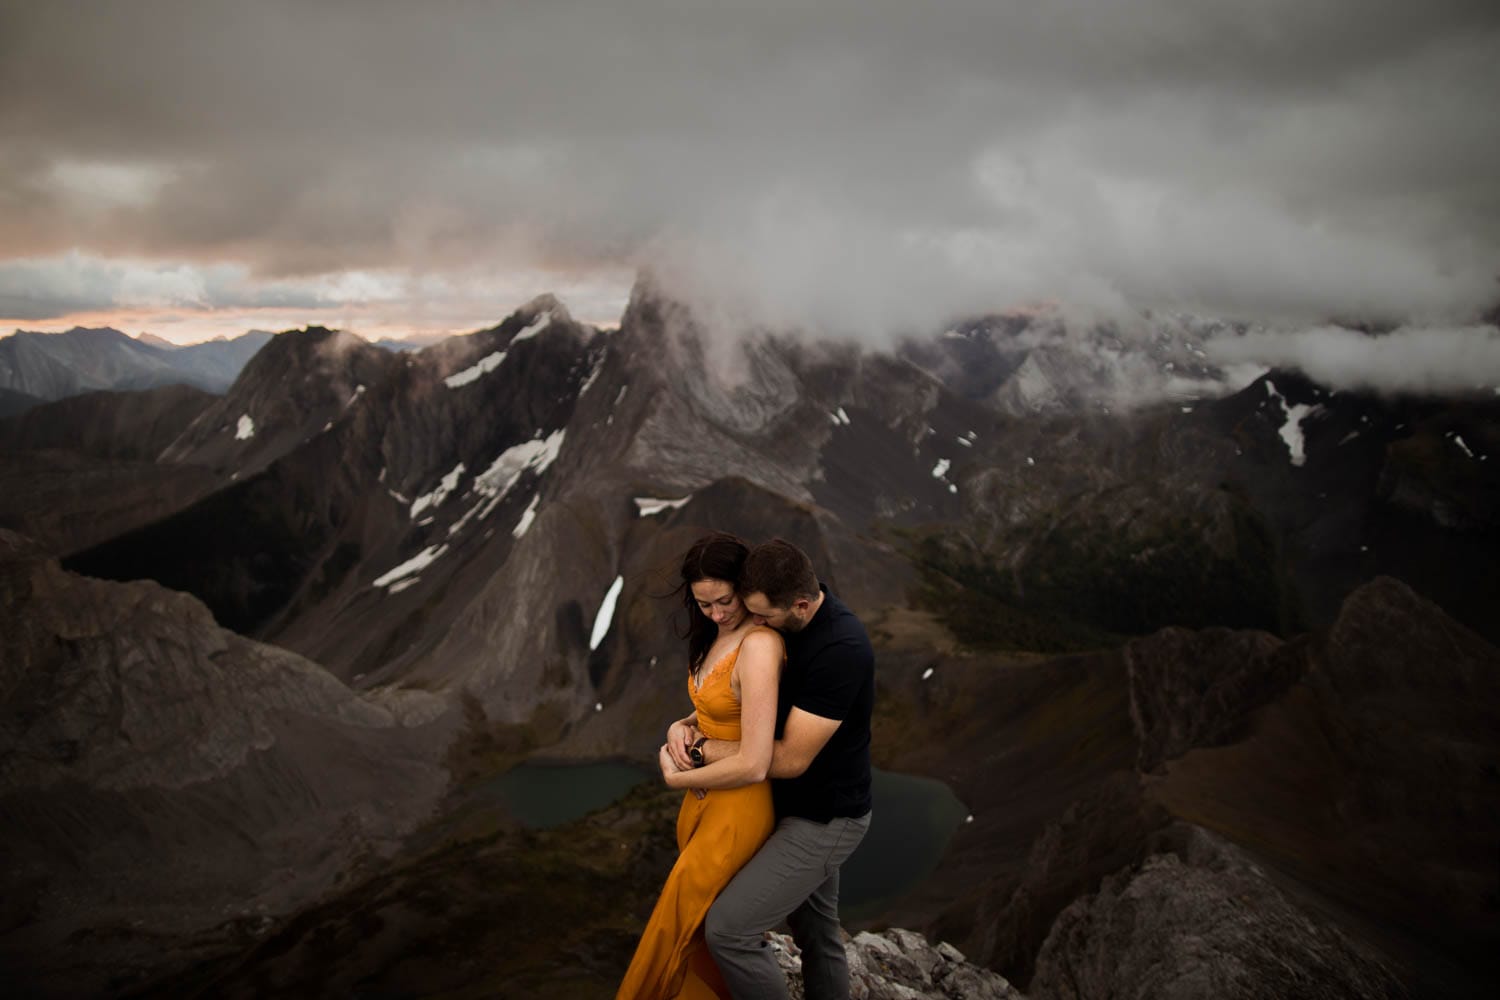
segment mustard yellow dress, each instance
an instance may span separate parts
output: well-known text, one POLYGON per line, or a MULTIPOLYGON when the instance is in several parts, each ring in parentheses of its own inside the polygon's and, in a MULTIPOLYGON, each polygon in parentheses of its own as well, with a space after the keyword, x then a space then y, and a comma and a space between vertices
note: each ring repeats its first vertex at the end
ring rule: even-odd
MULTIPOLYGON (((720 892, 769 837, 776 825, 769 781, 737 788, 709 790, 703 799, 685 792, 677 823, 678 859, 670 873, 616 997, 621 1000, 730 1000, 730 993, 706 946, 702 928, 708 910, 720 892)), ((711 739, 741 740, 740 707, 730 683, 739 648, 710 667, 696 690, 691 676, 688 680, 689 694, 695 706, 700 730, 711 739)))

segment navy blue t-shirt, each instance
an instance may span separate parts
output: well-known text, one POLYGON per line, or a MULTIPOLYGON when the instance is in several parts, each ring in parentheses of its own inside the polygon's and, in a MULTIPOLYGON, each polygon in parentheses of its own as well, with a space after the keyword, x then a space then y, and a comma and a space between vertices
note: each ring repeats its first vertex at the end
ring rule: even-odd
POLYGON ((872 809, 870 745, 874 689, 874 654, 865 629, 853 612, 820 584, 825 599, 816 614, 801 631, 784 633, 787 661, 780 680, 776 733, 778 740, 783 737, 787 718, 794 707, 825 718, 840 720, 841 724, 803 774, 795 778, 772 780, 773 795, 777 817, 795 816, 826 823, 836 817, 858 818, 872 809))

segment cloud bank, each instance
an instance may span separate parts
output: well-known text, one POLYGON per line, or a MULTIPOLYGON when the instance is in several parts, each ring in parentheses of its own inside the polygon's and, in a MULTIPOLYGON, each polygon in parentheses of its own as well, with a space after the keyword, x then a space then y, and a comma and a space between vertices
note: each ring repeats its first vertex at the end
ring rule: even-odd
POLYGON ((1500 330, 1491 325, 1460 328, 1402 328, 1376 336, 1338 327, 1325 327, 1293 332, 1259 332, 1214 338, 1206 345, 1209 356, 1224 364, 1254 364, 1299 370, 1321 384, 1338 389, 1368 389, 1389 393, 1429 394, 1500 393, 1500 330))
POLYGON ((1491 123, 1500 99, 1500 10, 1491 0, 1267 2, 1138 0, 757 3, 580 0, 558 4, 175 2, 101 5, 57 2, 0 6, 0 278, 13 316, 142 303, 283 300, 313 309, 385 305, 455 319, 518 273, 549 282, 509 301, 572 283, 622 305, 632 270, 650 267, 668 287, 732 319, 878 339, 966 314, 1046 301, 1094 315, 1165 306, 1257 319, 1468 322, 1496 301, 1500 254, 1500 132, 1491 123), (376 276, 362 300, 346 275, 376 276))

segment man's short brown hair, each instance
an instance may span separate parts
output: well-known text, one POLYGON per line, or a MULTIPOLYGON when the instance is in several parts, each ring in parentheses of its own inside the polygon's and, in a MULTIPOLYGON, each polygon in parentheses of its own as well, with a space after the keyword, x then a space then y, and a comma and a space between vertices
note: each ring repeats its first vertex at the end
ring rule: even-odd
POLYGON ((798 547, 779 537, 753 547, 745 560, 738 590, 742 595, 761 593, 774 608, 789 608, 797 598, 815 599, 820 593, 818 580, 809 557, 798 547))

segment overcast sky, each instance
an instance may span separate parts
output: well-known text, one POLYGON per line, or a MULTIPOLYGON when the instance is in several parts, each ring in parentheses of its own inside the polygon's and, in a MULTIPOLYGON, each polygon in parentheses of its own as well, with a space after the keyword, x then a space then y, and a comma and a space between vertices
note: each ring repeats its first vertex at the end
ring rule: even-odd
POLYGON ((722 317, 878 337, 976 312, 1055 304, 1087 314, 1166 306, 1282 325, 1368 319, 1460 327, 1500 301, 1500 4, 1492 0, 1071 0, 976 2, 613 0, 522 3, 95 2, 0 0, 0 328, 57 329, 85 319, 179 339, 322 322, 373 335, 472 330, 495 323, 535 293, 556 292, 581 319, 615 323, 640 268, 722 317))

